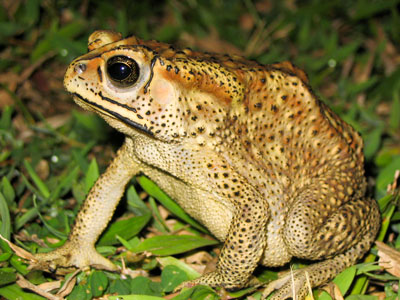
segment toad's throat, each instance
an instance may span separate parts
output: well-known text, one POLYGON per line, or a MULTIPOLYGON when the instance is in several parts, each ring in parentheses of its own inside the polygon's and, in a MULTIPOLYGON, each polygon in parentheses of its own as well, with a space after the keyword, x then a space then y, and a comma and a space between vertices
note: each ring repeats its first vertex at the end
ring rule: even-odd
POLYGON ((87 99, 76 93, 72 93, 73 97, 79 101, 82 101, 97 111, 119 120, 128 125, 134 128, 151 136, 154 136, 153 132, 145 125, 140 124, 129 119, 116 112, 106 108, 97 103, 91 101, 87 99))

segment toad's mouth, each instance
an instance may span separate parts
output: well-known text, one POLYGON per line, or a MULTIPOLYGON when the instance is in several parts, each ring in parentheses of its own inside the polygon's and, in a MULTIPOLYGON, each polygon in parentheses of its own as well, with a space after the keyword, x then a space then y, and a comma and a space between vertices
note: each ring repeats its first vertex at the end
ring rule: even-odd
POLYGON ((155 135, 150 131, 147 127, 142 125, 127 118, 116 112, 106 108, 97 103, 91 101, 87 99, 76 93, 71 93, 73 97, 76 102, 82 102, 90 107, 95 111, 99 113, 120 121, 127 125, 131 126, 135 129, 145 133, 151 136, 155 135))

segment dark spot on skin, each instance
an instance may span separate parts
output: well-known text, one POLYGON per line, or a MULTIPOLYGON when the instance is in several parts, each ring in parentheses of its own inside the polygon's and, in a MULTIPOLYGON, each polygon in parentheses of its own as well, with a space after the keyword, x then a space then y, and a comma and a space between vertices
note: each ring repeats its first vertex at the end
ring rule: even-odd
POLYGON ((97 71, 100 84, 102 81, 102 72, 100 66, 97 68, 97 71))

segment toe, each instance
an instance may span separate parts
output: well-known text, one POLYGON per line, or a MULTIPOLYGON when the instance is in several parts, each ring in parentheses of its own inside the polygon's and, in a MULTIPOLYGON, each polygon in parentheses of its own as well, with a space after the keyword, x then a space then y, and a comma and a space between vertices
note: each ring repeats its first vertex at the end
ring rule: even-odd
POLYGON ((34 260, 31 262, 30 269, 46 270, 52 272, 57 271, 57 273, 65 273, 65 270, 69 271, 74 268, 76 268, 84 270, 90 267, 112 271, 118 270, 118 267, 98 253, 93 246, 83 246, 81 245, 77 247, 71 243, 67 243, 61 247, 48 253, 39 253, 34 256, 34 260))

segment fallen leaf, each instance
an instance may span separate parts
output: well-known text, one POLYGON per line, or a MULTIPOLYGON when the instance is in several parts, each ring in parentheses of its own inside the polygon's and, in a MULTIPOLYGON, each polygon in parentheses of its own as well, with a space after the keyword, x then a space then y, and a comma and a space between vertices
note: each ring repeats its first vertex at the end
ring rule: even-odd
POLYGON ((61 280, 53 280, 55 281, 51 281, 43 283, 37 286, 41 289, 47 292, 49 292, 56 289, 60 288, 61 284, 61 280))
POLYGON ((379 300, 385 300, 386 298, 386 292, 374 292, 369 294, 372 296, 376 296, 378 299, 379 300))
POLYGON ((378 248, 379 264, 379 266, 383 267, 386 271, 393 275, 397 277, 400 277, 400 252, 388 246, 382 242, 376 240, 376 244, 378 248))
POLYGON ((12 96, 11 96, 9 92, 14 93, 16 89, 18 81, 18 76, 16 73, 12 72, 5 72, 7 73, 0 74, 0 84, 1 86, 5 86, 9 91, 7 91, 2 88, 0 90, 0 109, 2 109, 6 106, 8 106, 14 104, 14 100, 12 96))
POLYGON ((54 295, 33 284, 24 278, 22 275, 18 274, 17 273, 17 278, 18 278, 16 283, 22 288, 28 289, 36 293, 37 294, 42 296, 50 300, 63 300, 64 298, 57 296, 54 295))
POLYGON ((57 296, 62 297, 64 297, 70 294, 72 291, 75 285, 77 280, 76 276, 82 271, 80 270, 76 270, 68 279, 57 293, 57 296))
POLYGON ((326 291, 332 298, 333 299, 340 300, 344 300, 343 296, 340 291, 339 287, 333 282, 331 282, 321 288, 326 291))
POLYGON ((1 235, 0 234, 0 238, 7 243, 10 247, 15 253, 18 256, 31 261, 34 261, 35 259, 34 255, 20 247, 17 246, 6 239, 1 235))

